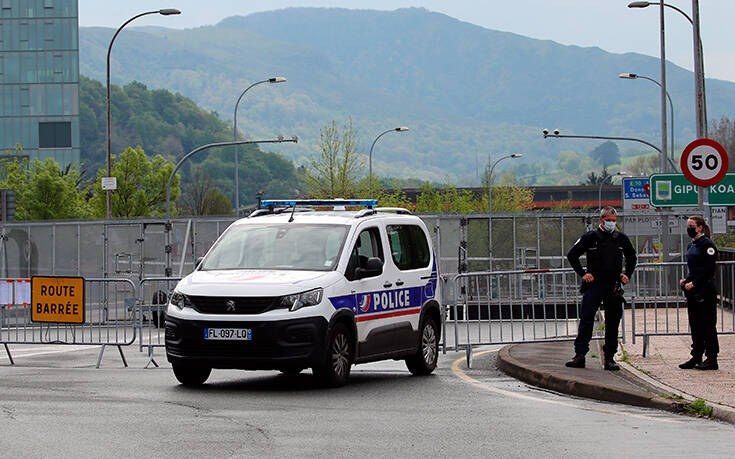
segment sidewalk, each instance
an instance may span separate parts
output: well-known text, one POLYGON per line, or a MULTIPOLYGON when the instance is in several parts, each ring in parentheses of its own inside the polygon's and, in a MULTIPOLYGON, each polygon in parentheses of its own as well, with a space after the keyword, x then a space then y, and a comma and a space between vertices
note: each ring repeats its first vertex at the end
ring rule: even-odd
POLYGON ((689 338, 685 336, 657 336, 650 339, 649 345, 650 357, 642 358, 642 338, 637 338, 635 346, 626 335, 625 354, 618 353, 617 359, 628 360, 620 363, 623 370, 614 372, 606 371, 602 368, 597 342, 591 343, 591 352, 587 354, 586 369, 568 368, 563 364, 573 356, 572 342, 528 343, 508 345, 499 351, 497 364, 500 369, 509 375, 534 385, 577 396, 677 412, 685 411, 688 404, 699 398, 704 399, 713 409, 712 417, 735 423, 735 357, 735 335, 722 335, 720 339, 721 353, 719 357, 720 371, 680 370, 677 365, 689 358, 689 338))

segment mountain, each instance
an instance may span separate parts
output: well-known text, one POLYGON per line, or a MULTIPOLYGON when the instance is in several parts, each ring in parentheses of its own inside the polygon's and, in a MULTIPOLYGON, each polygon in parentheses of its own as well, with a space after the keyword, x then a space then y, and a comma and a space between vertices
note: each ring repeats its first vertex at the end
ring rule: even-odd
MULTIPOLYGON (((566 134, 638 137, 656 144, 660 143, 660 92, 651 82, 620 80, 618 74, 628 72, 659 78, 659 59, 634 53, 614 54, 599 49, 571 46, 490 30, 419 8, 382 11, 312 8, 293 8, 225 19, 215 26, 181 30, 148 27, 125 29, 117 39, 112 54, 112 82, 138 80, 152 87, 177 91, 230 120, 237 95, 251 83, 273 76, 286 76, 288 83, 254 88, 242 99, 237 124, 249 138, 270 138, 278 134, 299 134, 300 143, 278 151, 303 164, 319 145, 319 129, 335 118, 340 124, 352 116, 364 153, 379 133, 397 126, 410 126, 410 132, 385 135, 374 148, 374 170, 381 175, 438 179, 448 176, 461 184, 473 179, 488 157, 521 152, 533 171, 549 169, 559 150, 589 151, 601 142, 553 139, 542 140, 541 128, 558 128, 566 134)), ((694 138, 693 73, 669 63, 667 67, 667 86, 675 106, 676 139, 679 150, 694 138)), ((80 28, 80 66, 83 74, 104 81, 106 52, 113 30, 102 28, 80 28)), ((706 86, 710 121, 731 114, 735 99, 735 83, 709 79, 706 86)), ((623 152, 644 150, 637 144, 619 144, 623 152)))

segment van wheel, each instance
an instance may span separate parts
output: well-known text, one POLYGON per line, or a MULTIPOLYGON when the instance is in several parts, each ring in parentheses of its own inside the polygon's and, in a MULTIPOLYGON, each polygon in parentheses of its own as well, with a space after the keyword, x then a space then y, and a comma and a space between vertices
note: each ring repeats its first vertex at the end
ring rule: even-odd
POLYGON ((427 375, 433 372, 437 365, 438 355, 439 333, 437 324, 433 318, 427 316, 422 319, 420 326, 420 344, 417 353, 406 359, 406 365, 410 372, 415 375, 427 375))
POLYGON ((316 366, 313 369, 315 376, 320 379, 327 385, 331 387, 338 387, 344 385, 347 381, 351 368, 354 354, 352 338, 350 333, 345 325, 341 323, 337 323, 333 328, 329 336, 325 361, 322 365, 316 366))
POLYGON ((172 364, 174 375, 181 384, 188 387, 198 387, 204 384, 208 378, 211 372, 211 368, 208 367, 182 364, 172 364))

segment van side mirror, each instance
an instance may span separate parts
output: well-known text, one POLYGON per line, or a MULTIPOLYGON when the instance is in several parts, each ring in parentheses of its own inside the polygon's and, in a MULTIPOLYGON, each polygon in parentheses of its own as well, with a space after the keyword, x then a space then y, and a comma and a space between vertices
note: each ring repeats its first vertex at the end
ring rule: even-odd
POLYGON ((364 267, 359 267, 355 269, 355 278, 360 279, 377 276, 382 274, 383 268, 383 261, 377 257, 373 257, 368 259, 364 267))

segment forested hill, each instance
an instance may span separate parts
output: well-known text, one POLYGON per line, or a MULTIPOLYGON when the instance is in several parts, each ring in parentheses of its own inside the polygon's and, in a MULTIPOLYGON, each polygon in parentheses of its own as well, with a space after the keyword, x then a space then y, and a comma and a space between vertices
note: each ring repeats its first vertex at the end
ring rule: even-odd
MULTIPOLYGON (((220 141, 231 141, 233 137, 232 127, 214 113, 205 111, 189 98, 163 89, 149 90, 142 83, 133 82, 121 87, 113 85, 111 90, 112 110, 112 154, 117 155, 127 147, 141 145, 148 156, 160 154, 175 163, 185 154, 202 145, 220 141)), ((298 187, 293 163, 279 154, 263 152, 255 145, 240 146, 240 201, 244 204, 255 202, 255 192, 265 191, 267 196, 291 196, 298 187)), ((106 88, 98 81, 82 76, 80 80, 80 138, 82 159, 90 177, 99 169, 106 167, 106 88)), ((202 152, 192 158, 190 163, 198 165, 209 175, 220 190, 233 200, 234 180, 233 147, 212 149, 202 152)), ((182 187, 185 191, 190 184, 190 166, 182 169, 182 187)))
MULTIPOLYGON (((659 77, 659 59, 634 53, 614 54, 600 49, 571 46, 490 30, 419 8, 380 11, 325 8, 293 8, 225 19, 217 25, 183 30, 129 27, 117 38, 112 55, 113 82, 141 81, 152 87, 177 91, 230 120, 238 94, 251 83, 273 76, 287 76, 288 83, 254 87, 243 100, 237 122, 250 137, 299 134, 300 144, 282 152, 302 164, 319 143, 319 129, 335 118, 340 124, 351 115, 364 153, 378 134, 396 126, 409 125, 411 132, 384 136, 374 150, 374 168, 381 175, 440 179, 449 174, 459 183, 474 176, 478 157, 481 168, 487 157, 523 152, 524 163, 538 169, 550 166, 561 150, 589 151, 600 143, 571 140, 542 140, 541 128, 560 128, 563 133, 636 137, 658 144, 660 140, 660 92, 651 82, 618 79, 620 73, 629 72, 659 77)), ((671 64, 667 68, 668 90, 675 104, 676 138, 679 149, 694 138, 693 73, 671 64)), ((104 79, 106 51, 113 29, 80 27, 80 66, 83 74, 104 79)), ((734 114, 735 83, 708 79, 707 98, 710 121, 734 114)), ((628 149, 642 150, 638 145, 620 144, 624 155, 628 149)))

